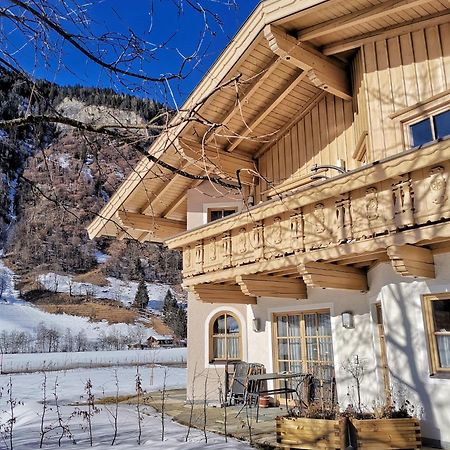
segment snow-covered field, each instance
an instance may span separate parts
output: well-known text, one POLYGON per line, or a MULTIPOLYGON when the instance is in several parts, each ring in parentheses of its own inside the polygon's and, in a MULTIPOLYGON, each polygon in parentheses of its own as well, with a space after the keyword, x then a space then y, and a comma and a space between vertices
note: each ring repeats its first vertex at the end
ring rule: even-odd
MULTIPOLYGON (((101 322, 91 322, 89 318, 64 314, 53 314, 42 311, 19 298, 19 292, 14 288, 15 280, 15 274, 0 260, 0 332, 26 332, 32 334, 36 333, 36 328, 41 324, 48 328, 58 330, 62 336, 69 330, 74 337, 81 331, 89 341, 95 341, 106 335, 138 336, 143 334, 143 325, 137 325, 121 323, 117 324, 110 324, 105 321, 101 322)), ((47 289, 62 292, 70 292, 83 295, 89 294, 100 298, 106 298, 120 300, 125 304, 134 299, 137 283, 126 283, 113 278, 109 278, 110 285, 106 287, 97 286, 87 283, 77 283, 72 281, 72 277, 50 274, 40 276, 40 281, 47 289)), ((168 285, 155 285, 149 284, 149 295, 155 312, 159 313, 165 296, 169 287, 168 285)), ((149 328, 145 328, 146 337, 153 335, 158 336, 156 332, 149 328)))
MULTIPOLYGON (((66 436, 62 437, 61 448, 75 448, 79 450, 86 450, 90 448, 87 424, 80 411, 86 411, 86 407, 81 405, 86 399, 85 384, 90 378, 95 398, 116 395, 116 372, 118 381, 119 395, 131 395, 135 393, 136 375, 136 367, 112 369, 81 369, 59 372, 46 373, 47 398, 49 405, 43 420, 44 429, 53 429, 45 434, 43 449, 58 449, 58 440, 62 430, 58 425, 54 393, 56 389, 62 422, 70 430, 77 445, 74 447, 72 440, 66 436)), ((42 411, 44 373, 9 375, 0 375, 0 389, 3 388, 0 400, 0 427, 11 418, 8 390, 9 379, 12 385, 12 399, 18 402, 14 410, 16 420, 13 426, 13 449, 39 449, 42 411)), ((170 450, 207 448, 212 450, 233 449, 251 449, 246 444, 230 439, 225 443, 224 437, 212 434, 208 435, 208 444, 199 430, 191 430, 189 440, 185 442, 187 428, 177 424, 166 417, 164 442, 161 438, 161 416, 148 406, 143 411, 141 448, 170 450)), ((120 404, 118 411, 118 434, 114 448, 129 450, 138 448, 138 419, 136 407, 132 405, 120 404)), ((168 389, 186 387, 186 369, 157 367, 153 372, 153 384, 150 386, 151 368, 139 368, 143 388, 147 391, 155 391, 163 387, 165 378, 165 384, 168 389)), ((93 447, 101 450, 110 448, 114 432, 113 421, 114 404, 98 406, 101 410, 92 416, 93 447)), ((9 450, 9 436, 3 427, 0 439, 0 450, 9 450)))
POLYGON ((0 355, 0 373, 6 374, 13 373, 56 370, 64 370, 85 367, 104 367, 149 364, 153 363, 160 364, 181 364, 186 362, 187 348, 174 348, 172 349, 123 350, 121 351, 105 351, 50 353, 10 354, 0 355))
MULTIPOLYGON (((109 299, 119 301, 127 305, 131 304, 134 300, 136 294, 138 283, 129 281, 127 282, 111 277, 107 278, 108 286, 99 286, 84 282, 80 282, 74 281, 72 276, 65 275, 61 275, 50 272, 39 276, 38 281, 48 290, 56 292, 67 293, 71 292, 74 295, 79 295, 83 296, 88 295, 98 298, 109 299)), ((159 313, 161 309, 166 295, 171 286, 162 284, 147 283, 147 289, 150 301, 148 306, 151 311, 155 313, 159 313)))

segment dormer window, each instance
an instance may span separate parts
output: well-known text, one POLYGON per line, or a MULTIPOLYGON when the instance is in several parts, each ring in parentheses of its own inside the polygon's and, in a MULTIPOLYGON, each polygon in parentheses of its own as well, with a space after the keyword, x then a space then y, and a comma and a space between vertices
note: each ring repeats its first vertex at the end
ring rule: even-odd
POLYGON ((414 123, 409 126, 410 129, 411 147, 416 147, 441 139, 450 137, 450 110, 449 110, 433 115, 431 115, 426 118, 414 123))

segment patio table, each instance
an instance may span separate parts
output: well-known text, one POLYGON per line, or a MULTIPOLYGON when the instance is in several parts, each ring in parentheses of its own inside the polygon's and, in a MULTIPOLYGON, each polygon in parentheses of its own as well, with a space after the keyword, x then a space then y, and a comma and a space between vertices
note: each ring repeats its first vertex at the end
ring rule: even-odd
POLYGON ((309 374, 283 372, 280 373, 270 373, 251 375, 248 378, 248 383, 250 386, 253 382, 252 388, 247 393, 244 406, 248 405, 250 402, 255 401, 257 408, 256 422, 258 422, 259 414, 259 398, 263 395, 275 394, 274 395, 280 394, 285 396, 286 408, 288 412, 288 394, 296 394, 300 400, 300 396, 298 391, 299 387, 309 375, 309 374), (283 381, 282 386, 269 388, 264 384, 268 381, 283 381), (289 384, 288 382, 295 379, 299 380, 295 387, 289 384))

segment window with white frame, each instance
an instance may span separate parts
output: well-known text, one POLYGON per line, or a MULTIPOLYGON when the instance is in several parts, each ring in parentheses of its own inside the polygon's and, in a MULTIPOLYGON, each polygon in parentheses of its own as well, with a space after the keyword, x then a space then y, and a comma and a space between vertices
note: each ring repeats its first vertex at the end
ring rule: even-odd
POLYGON ((417 147, 438 140, 448 138, 450 137, 450 109, 429 115, 429 116, 409 124, 410 141, 411 147, 417 147))
POLYGON ((443 294, 423 295, 423 311, 424 315, 431 370, 431 375, 445 373, 450 374, 450 293, 443 294))

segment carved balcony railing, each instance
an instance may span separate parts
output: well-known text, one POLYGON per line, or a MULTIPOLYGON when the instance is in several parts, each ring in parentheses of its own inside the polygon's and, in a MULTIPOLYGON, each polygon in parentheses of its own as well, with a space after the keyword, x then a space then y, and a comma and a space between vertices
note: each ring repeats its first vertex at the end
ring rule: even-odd
POLYGON ((391 259, 402 275, 414 275, 416 271, 405 269, 405 254, 413 254, 408 267, 417 267, 419 276, 431 276, 429 250, 414 246, 429 242, 450 240, 450 228, 446 222, 450 220, 449 178, 450 174, 450 146, 448 141, 438 143, 426 148, 406 152, 290 194, 281 199, 272 200, 253 207, 250 211, 229 217, 179 235, 166 241, 171 248, 183 249, 183 272, 186 285, 235 279, 238 275, 256 273, 268 273, 275 267, 272 262, 283 260, 296 267, 309 267, 307 262, 337 262, 343 253, 361 254, 360 261, 370 251, 384 251, 385 257, 391 259), (445 230, 436 233, 429 227, 446 226, 445 230), (379 243, 371 248, 360 244, 372 241, 379 243), (421 233, 420 229, 426 229, 428 233, 421 233))

